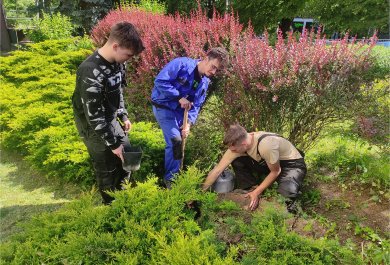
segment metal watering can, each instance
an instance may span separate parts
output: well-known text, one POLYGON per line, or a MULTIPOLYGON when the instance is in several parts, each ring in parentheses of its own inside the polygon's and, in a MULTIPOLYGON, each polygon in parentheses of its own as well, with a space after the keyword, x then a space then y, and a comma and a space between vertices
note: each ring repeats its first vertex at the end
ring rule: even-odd
POLYGON ((225 169, 219 176, 212 186, 212 188, 215 192, 220 193, 224 193, 231 192, 234 188, 234 173, 229 170, 225 169))

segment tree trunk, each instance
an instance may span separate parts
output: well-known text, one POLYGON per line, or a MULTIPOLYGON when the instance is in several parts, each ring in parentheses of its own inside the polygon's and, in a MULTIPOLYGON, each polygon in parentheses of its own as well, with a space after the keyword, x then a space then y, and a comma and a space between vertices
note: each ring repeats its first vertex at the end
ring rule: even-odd
POLYGON ((207 3, 207 14, 208 18, 212 18, 213 16, 214 0, 208 0, 207 3))
POLYGON ((279 27, 282 32, 283 36, 283 38, 286 38, 287 34, 291 29, 292 21, 292 19, 288 18, 283 18, 279 24, 279 27))
POLYGON ((0 15, 0 19, 1 33, 1 37, 0 50, 3 51, 10 51, 11 49, 11 43, 6 24, 5 14, 4 11, 3 4, 2 0, 0 0, 0 8, 1 6, 0 15))

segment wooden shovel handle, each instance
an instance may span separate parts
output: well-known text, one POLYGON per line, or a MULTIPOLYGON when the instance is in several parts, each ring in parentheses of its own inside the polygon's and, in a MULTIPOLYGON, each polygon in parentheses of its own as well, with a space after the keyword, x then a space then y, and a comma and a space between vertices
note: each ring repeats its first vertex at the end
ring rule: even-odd
MULTIPOLYGON (((180 166, 180 172, 183 168, 184 158, 185 145, 187 136, 186 138, 182 138, 182 147, 181 145, 182 151, 181 149, 182 153, 182 158, 180 166)), ((184 112, 183 123, 183 129, 185 129, 187 127, 188 123, 188 112, 190 111, 186 108, 184 112)))

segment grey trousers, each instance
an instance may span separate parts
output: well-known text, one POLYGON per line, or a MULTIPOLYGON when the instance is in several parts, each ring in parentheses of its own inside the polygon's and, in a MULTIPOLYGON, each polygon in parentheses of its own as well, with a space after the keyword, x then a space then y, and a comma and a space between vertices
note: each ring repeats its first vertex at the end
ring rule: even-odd
MULTIPOLYGON (((278 187, 278 193, 287 198, 295 198, 299 196, 303 181, 307 171, 305 162, 303 158, 299 159, 291 160, 284 160, 280 161, 281 168, 281 172, 277 179, 278 187)), ((257 185, 268 175, 270 171, 265 161, 261 162, 257 162, 257 161, 248 156, 243 156, 236 159, 232 162, 233 169, 236 177, 236 187, 243 189, 247 189, 255 185, 257 185)))

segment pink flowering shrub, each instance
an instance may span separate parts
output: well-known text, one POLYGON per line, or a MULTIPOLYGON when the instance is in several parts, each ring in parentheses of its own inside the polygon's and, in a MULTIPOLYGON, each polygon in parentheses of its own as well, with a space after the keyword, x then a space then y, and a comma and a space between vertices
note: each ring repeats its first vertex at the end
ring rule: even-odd
POLYGON ((150 112, 150 108, 148 101, 153 85, 154 78, 166 63, 177 57, 184 56, 188 56, 194 58, 201 58, 211 47, 222 46, 229 46, 229 41, 238 39, 244 27, 238 23, 238 19, 233 15, 229 15, 221 16, 217 14, 210 20, 201 9, 191 14, 189 18, 184 18, 178 15, 174 16, 167 16, 135 9, 125 10, 126 11, 117 10, 111 11, 104 19, 100 21, 92 31, 91 37, 95 43, 99 46, 103 45, 107 38, 112 25, 120 21, 127 21, 133 23, 137 28, 141 34, 145 48, 145 51, 140 54, 139 60, 133 60, 128 63, 129 90, 127 94, 132 96, 126 100, 138 110, 136 119, 145 119, 150 112))
POLYGON ((231 54, 231 64, 226 75, 217 79, 217 93, 221 96, 223 104, 219 108, 219 118, 224 127, 234 122, 239 122, 249 130, 263 130, 281 133, 302 148, 309 147, 325 125, 346 115, 350 108, 361 96, 361 87, 369 84, 365 77, 365 73, 371 66, 370 48, 368 45, 348 43, 347 38, 327 44, 321 34, 305 33, 298 40, 291 35, 285 40, 280 33, 275 46, 269 44, 267 34, 263 40, 256 37, 251 26, 243 32, 243 26, 238 23, 238 18, 232 14, 222 16, 215 14, 211 20, 200 9, 187 18, 177 16, 166 16, 133 9, 125 11, 115 10, 108 14, 92 31, 92 38, 99 46, 105 42, 110 28, 114 23, 125 20, 135 24, 141 33, 146 48, 138 60, 129 62, 129 80, 128 100, 137 119, 150 118, 151 113, 148 101, 153 85, 154 78, 162 67, 172 59, 179 56, 200 57, 211 47, 224 45, 231 54))
POLYGON ((348 44, 347 38, 327 45, 325 40, 320 34, 304 33, 298 41, 290 34, 285 41, 280 34, 274 48, 268 44, 267 35, 262 40, 255 38, 251 30, 247 30, 239 41, 231 49, 234 54, 231 74, 227 77, 223 92, 222 120, 226 126, 234 122, 240 122, 249 130, 263 130, 280 133, 304 149, 310 146, 325 125, 337 119, 349 117, 354 104, 362 98, 362 85, 371 85, 365 78, 365 73, 371 66, 370 47, 363 44, 348 44))

